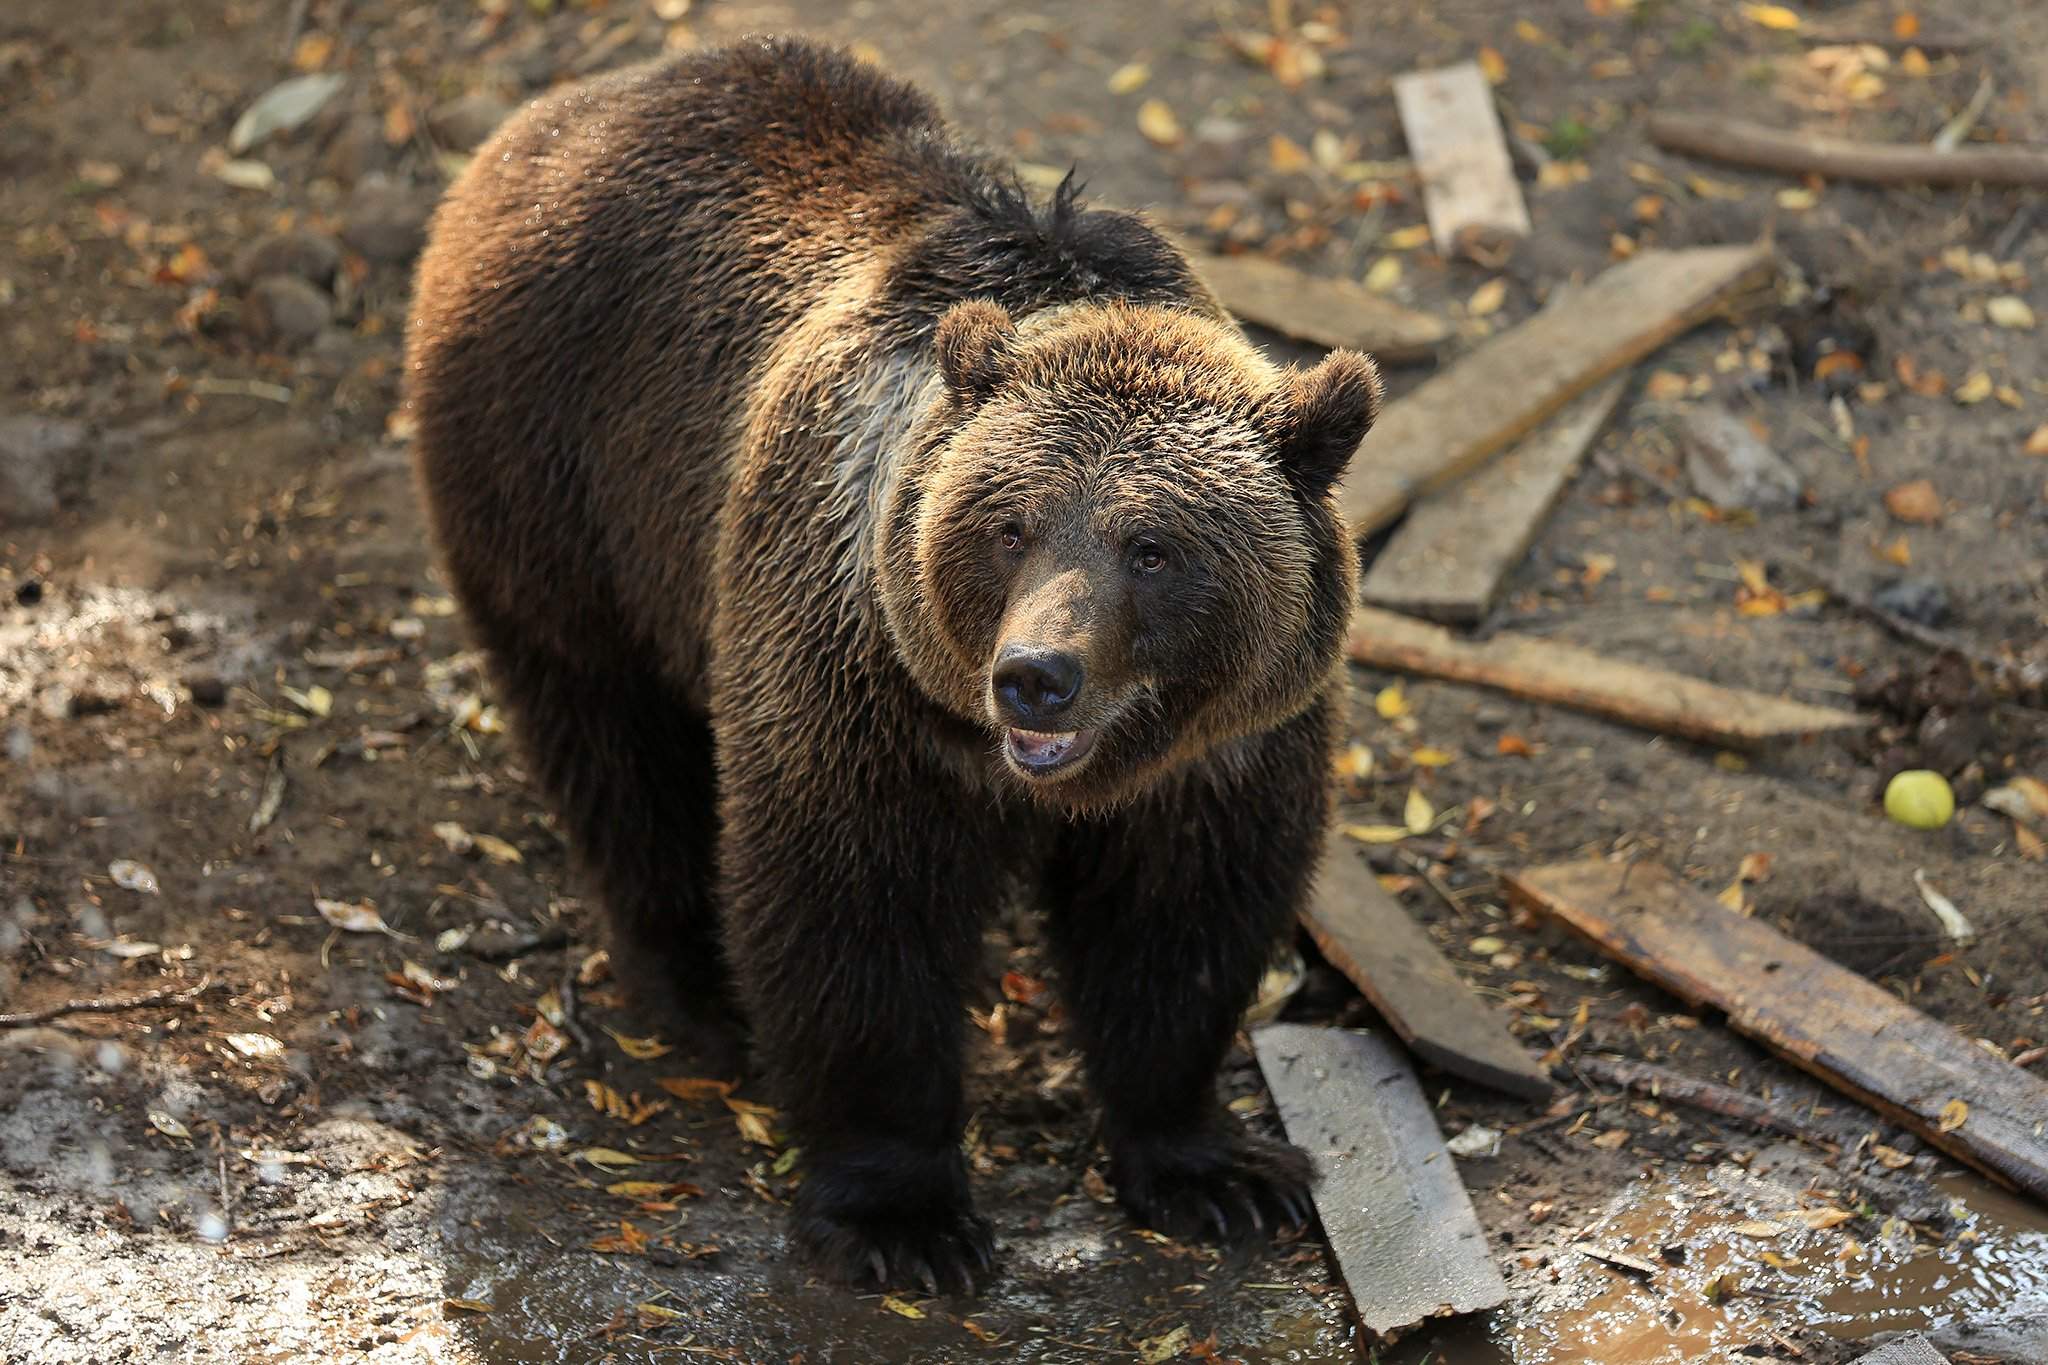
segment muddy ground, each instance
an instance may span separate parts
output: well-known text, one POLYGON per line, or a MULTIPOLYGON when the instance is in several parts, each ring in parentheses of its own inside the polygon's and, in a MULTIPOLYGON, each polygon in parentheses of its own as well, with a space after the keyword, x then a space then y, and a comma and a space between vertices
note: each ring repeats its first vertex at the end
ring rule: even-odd
MULTIPOLYGON (((1107 1204, 1082 1093, 1028 922, 991 935, 969 1146, 1007 1274, 979 1301, 854 1296, 815 1283, 785 1255, 777 1207, 802 1173, 768 1116, 720 1092, 618 997, 557 828, 528 785, 422 540, 396 402, 407 271, 423 213, 459 156, 507 105, 582 72, 751 31, 801 29, 853 43, 934 89, 963 125, 1046 176, 1077 161, 1094 192, 1201 237, 1359 279, 1459 322, 1461 349, 1632 249, 1777 237, 1792 281, 1766 313, 1694 334, 1639 369, 1616 423, 1512 583, 1498 623, 1747 687, 1845 706, 1897 669, 1870 735, 1735 757, 1462 688, 1359 672, 1356 736, 1374 767, 1349 785, 1347 819, 1398 824, 1413 789, 1452 819, 1439 834, 1369 856, 1532 1049, 1557 1052, 1564 1099, 1547 1114, 1430 1073, 1447 1133, 1483 1122, 1508 1136, 1460 1168, 1517 1291, 1512 1310, 1404 1341, 1390 1361, 1845 1359, 1871 1334, 1925 1325, 1965 1360, 2048 1360, 2048 1227, 1924 1153, 1903 1170, 1774 1148, 1742 1126, 1591 1085, 1568 1062, 1592 1050, 1652 1059, 1854 1126, 1910 1157, 1919 1145, 1502 902, 1497 869, 1588 852, 1653 852, 1717 894, 1769 854, 1768 877, 1738 889, 1760 915, 2009 1056, 2048 1040, 2048 869, 1980 794, 2017 774, 2048 778, 2042 698, 1992 690, 1840 611, 1744 588, 1741 561, 1805 561, 1864 591, 1906 574, 1946 596, 1946 628, 2016 662, 2039 661, 2048 615, 2048 462, 2025 447, 2048 418, 2048 362, 2037 330, 1995 325, 1988 302, 2009 295, 2048 311, 2048 211, 2019 192, 1812 187, 1659 155, 1640 132, 1647 106, 1718 110, 1872 137, 1925 140, 1990 80, 1977 138, 2048 140, 2048 12, 2027 2, 1811 4, 1790 33, 1708 0, 1357 4, 755 4, 669 0, 249 0, 219 4, 13 0, 0 15, 0 855, 0 1011, 166 992, 156 1005, 0 1030, 0 1357, 10 1360, 1353 1360, 1365 1352, 1319 1239, 1225 1257, 1139 1232, 1107 1204), (1505 262, 1440 261, 1405 231, 1421 221, 1387 82, 1403 69, 1477 54, 1491 65, 1523 159, 1535 235, 1505 262), (1803 505, 1745 520, 1688 505, 1667 426, 1682 401, 1725 404, 1757 421, 1808 486, 1803 505), (304 127, 229 154, 236 116, 278 80, 339 72, 341 89, 304 127), (1964 808, 1933 834, 1889 824, 1875 804, 1884 777, 1907 765, 1948 772, 1964 808), (1652 1288, 1579 1255, 1590 1245, 1698 1251, 1652 1288), (1798 1206, 1854 1217, 1767 1244, 1729 1230, 1798 1206), (1966 911, 1980 937, 1957 949, 1914 890, 1916 869, 1966 911), (1883 492, 1927 478, 1939 518, 1900 523, 1883 492), (316 905, 379 917, 390 933, 336 930, 316 905), (1862 361, 1815 383, 1816 338, 1862 361), (1925 52, 1894 40, 1902 15, 1924 24, 1925 52), (1818 44, 1815 28, 1882 46, 1818 44)), ((1292 1016, 1370 1025, 1371 1011, 1313 957, 1292 1016)), ((1249 1122, 1271 1121, 1244 1059, 1227 1080, 1249 1122)))

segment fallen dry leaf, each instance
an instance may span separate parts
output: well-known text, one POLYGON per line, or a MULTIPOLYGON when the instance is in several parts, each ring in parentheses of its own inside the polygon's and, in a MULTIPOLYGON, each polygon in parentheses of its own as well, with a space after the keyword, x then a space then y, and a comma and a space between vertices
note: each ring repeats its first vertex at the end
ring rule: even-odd
POLYGON ((914 1305, 893 1295, 883 1295, 880 1301, 882 1307, 891 1312, 908 1319, 919 1320, 926 1318, 926 1312, 914 1305))
POLYGON ((638 1038, 625 1035, 605 1025, 604 1030, 626 1055, 637 1060, 651 1060, 665 1055, 673 1049, 653 1036, 638 1038))
POLYGON ((367 901, 347 902, 316 897, 313 904, 322 919, 335 928, 345 932, 360 933, 380 932, 395 937, 406 937, 388 927, 373 904, 367 901))
POLYGON ((1400 842, 1410 836, 1410 831, 1403 826, 1346 824, 1341 827, 1341 832, 1355 841, 1374 845, 1400 842))
POLYGON ((1937 1130, 1944 1134, 1959 1130, 1967 1123, 1970 1110, 1966 1101, 1959 1098, 1948 1101, 1940 1111, 1937 1123, 1937 1130))
POLYGON ((1475 317, 1483 317, 1498 311, 1506 297, 1506 281, 1504 277, 1496 277, 1479 286, 1471 295, 1467 304, 1468 315, 1475 317))
POLYGON ((1108 79, 1107 86, 1110 93, 1120 95, 1133 92, 1143 86, 1149 78, 1149 67, 1143 62, 1132 62, 1118 68, 1108 79))
POLYGON ((1409 714, 1409 707, 1403 690, 1400 684, 1394 684, 1382 689, 1376 694, 1374 703, 1376 712, 1383 720, 1394 720, 1409 714))
POLYGON ((1901 522, 1925 525, 1939 522, 1943 514, 1942 500, 1931 481, 1922 479, 1896 485, 1884 494, 1884 504, 1891 516, 1901 522))
POLYGON ((1992 395, 1997 387, 1987 371, 1977 371, 1970 374, 1961 385, 1956 388, 1953 394, 1954 401, 1963 405, 1971 405, 1982 401, 1992 395))
POLYGON ((1137 111, 1137 125, 1141 134, 1156 145, 1171 147, 1181 142, 1184 135, 1178 119, 1169 105, 1156 97, 1145 101, 1137 111))
POLYGON ((1740 863, 1738 875, 1744 882, 1761 883, 1769 879, 1775 856, 1767 852, 1753 852, 1744 856, 1740 863))
POLYGON ((1784 6, 1772 4, 1744 3, 1740 7, 1743 14, 1749 21, 1762 27, 1777 31, 1797 31, 1801 26, 1800 16, 1794 11, 1784 6))
POLYGON ((2037 456, 2048 456, 2048 423, 2044 423, 2033 431, 2023 446, 2024 453, 2037 456))
POLYGON ((734 1088, 734 1082, 708 1078, 680 1077, 666 1077, 656 1079, 656 1084, 672 1095, 687 1102, 693 1102, 711 1099, 725 1099, 734 1088))
POLYGON ((1429 832, 1436 818, 1435 806, 1417 788, 1411 787, 1406 798, 1403 817, 1406 828, 1411 833, 1420 835, 1429 832))
POLYGON ((2035 313, 2023 299, 2013 295, 2004 295, 1992 298, 1985 303, 1985 314, 1993 324, 2002 328, 2017 330, 2031 330, 2036 324, 2035 313))

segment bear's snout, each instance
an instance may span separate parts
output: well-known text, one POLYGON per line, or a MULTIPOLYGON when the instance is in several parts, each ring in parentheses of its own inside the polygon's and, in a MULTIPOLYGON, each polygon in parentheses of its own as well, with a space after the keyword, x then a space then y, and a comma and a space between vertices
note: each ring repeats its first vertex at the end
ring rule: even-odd
POLYGON ((1032 644, 1008 643, 999 650, 991 674, 991 684, 997 703, 1011 724, 1028 729, 1042 729, 1065 714, 1080 691, 1086 673, 1080 660, 1069 653, 1032 644))

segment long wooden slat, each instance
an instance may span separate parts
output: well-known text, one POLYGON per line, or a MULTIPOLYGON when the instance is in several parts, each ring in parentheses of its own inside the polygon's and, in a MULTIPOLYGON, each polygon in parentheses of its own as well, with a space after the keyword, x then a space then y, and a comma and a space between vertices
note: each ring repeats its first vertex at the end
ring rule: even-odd
POLYGON ((1320 1220, 1364 1326, 1377 1337, 1390 1337, 1429 1318, 1490 1309, 1505 1301, 1507 1289, 1419 1082, 1397 1047, 1377 1035, 1299 1025, 1271 1025, 1253 1033, 1254 1049, 1289 1136, 1315 1163, 1320 1179, 1313 1193, 1320 1220))
POLYGON ((2048 187, 2048 148, 1972 145, 1946 152, 1923 144, 1892 144, 1863 142, 1821 134, 1795 132, 1754 122, 1673 112, 1652 115, 1647 131, 1656 146, 1732 164, 1784 173, 1883 184, 1963 185, 1976 183, 2048 187))
POLYGON ((1398 305, 1350 280, 1313 276, 1283 264, 1255 256, 1227 256, 1188 251, 1189 262, 1228 310, 1240 319, 1292 337, 1326 347, 1346 347, 1366 351, 1386 362, 1410 362, 1432 358, 1449 335, 1450 327, 1442 318, 1398 305))
POLYGON ((1313 896, 1300 918, 1326 960, 1357 986, 1417 1057, 1448 1072, 1521 1097, 1544 1100, 1553 1093, 1550 1079, 1534 1058, 1509 1035, 1500 1016, 1471 991, 1419 924, 1382 888, 1346 837, 1333 833, 1320 866, 1313 896))
POLYGON ((1758 921, 1735 914, 1656 863, 1621 864, 1592 860, 1536 868, 1506 879, 1515 900, 1564 924, 1636 972, 1690 1003, 1720 1009, 1732 1026, 1994 1178, 2048 1203, 2048 1082, 1994 1055, 1866 979, 1758 921))
POLYGON ((1851 1365, 1948 1365, 1948 1359, 1933 1347, 1924 1336, 1915 1333, 1893 1340, 1876 1351, 1856 1359, 1851 1365))
POLYGON ((1750 748, 1802 735, 1865 727, 1870 721, 1858 714, 1722 686, 1661 669, 1619 661, 1572 645, 1502 632, 1482 641, 1461 640, 1442 627, 1371 607, 1354 608, 1347 652, 1359 664, 1496 688, 1524 698, 1566 706, 1658 732, 1732 748, 1750 748))
POLYGON ((1476 63, 1465 62, 1429 71, 1403 74, 1393 79, 1394 95, 1411 156, 1424 191, 1425 210, 1436 250, 1447 258, 1458 249, 1461 234, 1471 230, 1510 240, 1526 237, 1532 229, 1489 86, 1476 63))
POLYGON ((1463 625, 1481 619, 1491 607, 1504 580, 1519 563, 1574 474, 1583 455, 1609 419, 1627 382, 1620 375, 1576 400, 1512 450, 1453 485, 1418 501, 1374 562, 1361 587, 1369 602, 1439 621, 1463 625))
POLYGON ((1766 245, 1645 252, 1607 271, 1556 306, 1491 339, 1387 408, 1353 459, 1342 493, 1342 508, 1355 534, 1365 535, 1392 521, 1409 502, 1452 483, 1520 439, 1588 389, 1720 311, 1771 276, 1774 256, 1766 245))

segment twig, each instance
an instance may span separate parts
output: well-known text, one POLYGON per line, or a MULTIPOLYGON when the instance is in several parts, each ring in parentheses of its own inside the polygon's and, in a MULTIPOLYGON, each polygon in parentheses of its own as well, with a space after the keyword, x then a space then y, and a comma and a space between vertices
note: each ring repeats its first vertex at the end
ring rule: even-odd
POLYGON ((1989 75, 1982 75, 1975 92, 1964 108, 1938 131, 1930 143, 1931 149, 1944 154, 1953 153, 1974 128, 1989 104, 1994 91, 1994 84, 1989 75))
POLYGON ((1665 113, 1651 116, 1648 131, 1652 142, 1664 149, 1737 165, 1798 175, 1815 174, 1828 178, 1882 184, 1958 185, 1975 183, 2048 187, 2048 149, 1980 146, 1946 152, 1924 146, 1862 142, 1818 134, 1792 133, 1754 123, 1687 114, 1665 113))
POLYGON ((566 927, 556 926, 513 937, 495 933, 475 936, 463 945, 465 951, 482 961, 494 963, 508 962, 532 953, 566 947, 571 940, 566 927))
POLYGON ((2008 663, 2000 657, 1955 636, 1920 624, 1881 607, 1868 598, 1853 592, 1824 572, 1794 561, 1779 560, 1772 564, 1782 575, 1803 581, 1822 590, 1851 611, 1899 638, 1939 653, 1948 651, 2002 676, 2008 669, 2008 663))
POLYGON ((2027 197, 2006 227, 2002 231, 1994 243, 1990 254, 1996 260, 2005 260, 2031 228, 2038 206, 2038 200, 2027 197))
POLYGON ((211 978, 205 978, 195 986, 179 991, 155 991, 139 997, 120 999, 105 998, 72 1000, 38 1010, 0 1014, 0 1027, 26 1027, 40 1025, 70 1014, 87 1013, 110 1013, 162 1004, 186 1004, 213 988, 211 978))
POLYGON ((577 1045, 584 1056, 594 1062, 601 1073, 608 1069, 608 1059, 605 1053, 595 1047, 588 1033, 583 1027, 578 1015, 577 982, 578 964, 572 961, 566 965, 558 993, 562 1014, 562 1028, 577 1045))
POLYGON ((1831 1150, 1853 1144, 1861 1134, 1850 1134, 1789 1113, 1770 1102, 1738 1090, 1651 1064, 1622 1058, 1589 1055, 1578 1058, 1578 1068, 1594 1079, 1794 1137, 1831 1150))

